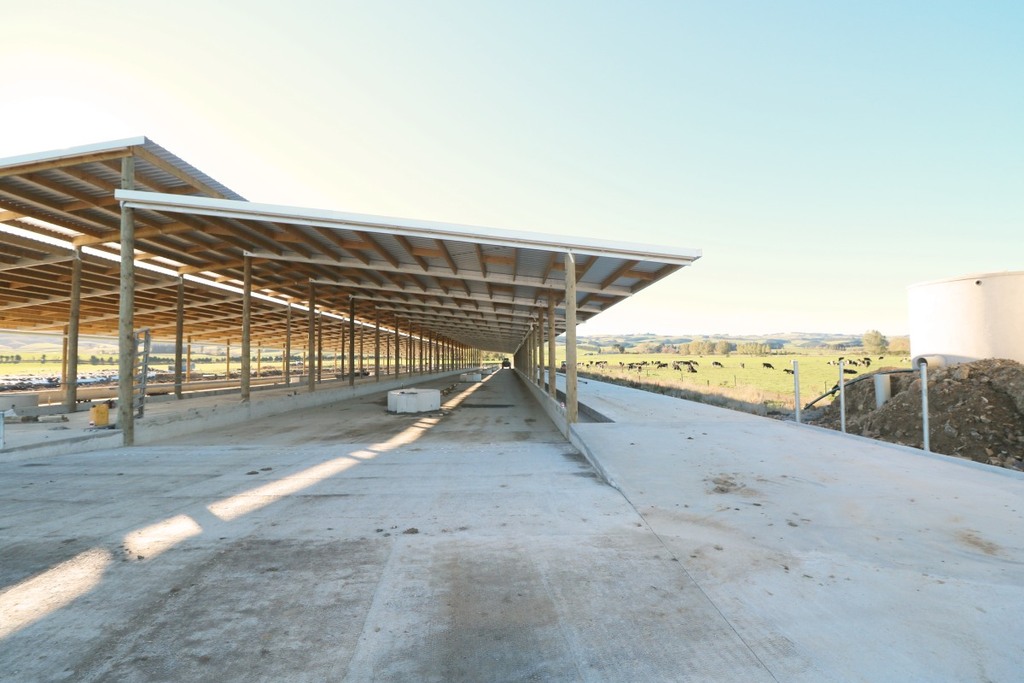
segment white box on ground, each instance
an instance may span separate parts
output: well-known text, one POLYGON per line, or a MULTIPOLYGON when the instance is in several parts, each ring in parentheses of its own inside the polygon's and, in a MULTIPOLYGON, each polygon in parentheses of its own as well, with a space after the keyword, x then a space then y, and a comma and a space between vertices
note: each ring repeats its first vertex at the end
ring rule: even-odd
POLYGON ((460 382, 479 382, 482 378, 482 374, 478 373, 469 372, 460 374, 460 382))
POLYGON ((33 409, 38 407, 39 403, 39 393, 30 393, 18 392, 16 393, 0 393, 0 412, 11 409, 17 411, 25 409, 33 409))
POLYGON ((440 410, 440 390, 434 389, 425 389, 411 388, 409 389, 397 390, 388 392, 388 412, 401 413, 413 413, 440 410))

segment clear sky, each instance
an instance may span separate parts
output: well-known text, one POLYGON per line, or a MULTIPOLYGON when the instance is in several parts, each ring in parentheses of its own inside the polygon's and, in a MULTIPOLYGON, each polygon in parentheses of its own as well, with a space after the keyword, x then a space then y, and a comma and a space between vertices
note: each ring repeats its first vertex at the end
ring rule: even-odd
POLYGON ((0 157, 135 136, 147 136, 252 201, 313 207, 702 249, 704 258, 581 327, 580 334, 647 332, 678 334, 907 331, 907 285, 986 271, 1024 270, 1024 2, 654 1, 340 0, 244 1, 0 0, 0 157))

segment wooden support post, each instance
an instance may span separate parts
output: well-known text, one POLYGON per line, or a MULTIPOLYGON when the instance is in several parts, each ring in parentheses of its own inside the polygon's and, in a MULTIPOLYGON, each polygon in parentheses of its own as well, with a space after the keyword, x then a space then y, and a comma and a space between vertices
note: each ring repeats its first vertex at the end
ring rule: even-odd
POLYGON ((175 360, 174 383, 174 394, 177 399, 182 399, 182 366, 184 311, 184 278, 179 276, 177 285, 176 302, 175 339, 175 360))
POLYGON ((351 358, 348 358, 348 365, 346 365, 346 359, 347 353, 346 348, 348 324, 344 321, 341 326, 341 365, 340 363, 342 377, 345 377, 346 368, 351 368, 351 358))
POLYGON ((241 361, 240 394, 241 401, 246 402, 250 401, 251 379, 250 375, 251 369, 250 359, 251 353, 251 299, 252 277, 252 258, 246 254, 243 259, 243 283, 241 361))
POLYGON ((374 354, 375 358, 374 367, 375 381, 380 382, 380 358, 381 344, 379 311, 378 313, 375 307, 375 336, 374 343, 375 349, 374 354))
POLYGON ((284 364, 283 371, 284 382, 287 387, 291 382, 291 369, 292 337, 292 305, 289 303, 286 310, 286 331, 285 344, 283 352, 284 357, 283 360, 284 364))
POLYGON ((66 338, 67 343, 64 404, 65 412, 73 412, 77 411, 78 357, 80 321, 80 308, 82 271, 81 248, 76 247, 72 264, 71 287, 71 299, 69 305, 69 315, 66 338))
POLYGON ((67 383, 68 357, 68 341, 69 325, 64 325, 62 329, 62 348, 60 356, 61 361, 60 380, 60 386, 65 387, 67 383))
POLYGON ((556 339, 555 316, 555 304, 553 298, 549 298, 547 311, 548 337, 548 390, 549 396, 553 399, 557 399, 556 364, 556 339))
POLYGON ((185 379, 186 383, 191 382, 192 360, 191 362, 192 348, 192 338, 190 334, 187 341, 186 356, 186 372, 185 379))
MULTIPOLYGON (((117 426, 122 430, 122 446, 132 446, 134 442, 134 412, 133 408, 135 347, 134 318, 135 281, 134 258, 135 236, 134 210, 122 205, 120 219, 120 257, 119 310, 118 343, 119 353, 118 412, 117 426)), ((121 179, 121 189, 134 190, 135 182, 135 157, 130 155, 122 158, 121 179)))
POLYGON ((316 344, 315 312, 316 298, 315 285, 311 280, 308 286, 309 304, 307 326, 307 357, 309 360, 307 369, 307 387, 310 392, 315 391, 315 376, 312 365, 312 357, 316 344))
POLYGON ((322 382, 323 356, 323 316, 322 312, 317 314, 316 319, 317 328, 316 353, 316 380, 318 383, 322 382))
POLYGON ((575 259, 574 255, 570 250, 564 256, 566 327, 566 417, 568 425, 578 422, 578 395, 577 372, 576 327, 576 317, 577 313, 575 259))
POLYGON ((535 329, 532 328, 526 339, 526 349, 528 369, 527 376, 528 380, 532 383, 535 383, 536 356, 535 329))
POLYGON ((424 374, 424 339, 422 327, 419 332, 418 349, 418 370, 419 374, 424 374))
POLYGON ((354 361, 355 355, 355 313, 356 299, 350 296, 349 303, 349 317, 348 325, 349 337, 349 356, 350 360, 349 381, 349 387, 354 386, 355 380, 355 374, 356 370, 354 361))
POLYGON ((396 378, 401 372, 401 368, 400 363, 401 357, 400 334, 400 326, 396 319, 395 326, 395 353, 394 351, 395 359, 395 372, 396 378))
POLYGON ((538 355, 537 381, 538 385, 543 392, 544 388, 545 362, 545 347, 544 322, 542 313, 538 310, 537 321, 537 329, 538 337, 537 341, 538 355))

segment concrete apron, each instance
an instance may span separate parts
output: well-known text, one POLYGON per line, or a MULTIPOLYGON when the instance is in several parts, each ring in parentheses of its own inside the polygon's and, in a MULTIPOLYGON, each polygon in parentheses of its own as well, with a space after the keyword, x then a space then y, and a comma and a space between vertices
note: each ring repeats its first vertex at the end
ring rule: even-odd
POLYGON ((773 631, 762 630, 753 649, 693 580, 683 562, 623 496, 605 484, 551 423, 511 371, 502 371, 479 383, 460 386, 437 415, 388 415, 379 394, 295 412, 286 423, 264 419, 144 446, 0 464, 0 586, 0 680, 439 681, 542 680, 575 681, 777 681, 757 654, 769 646, 777 672, 811 671, 810 664, 773 631))
POLYGON ((1024 474, 830 431, 783 422, 594 381, 581 388, 581 399, 616 423, 574 425, 575 440, 608 479, 628 499, 665 548, 777 680, 923 681, 1020 680, 1024 657, 1019 641, 1020 606, 1024 604, 1024 474))

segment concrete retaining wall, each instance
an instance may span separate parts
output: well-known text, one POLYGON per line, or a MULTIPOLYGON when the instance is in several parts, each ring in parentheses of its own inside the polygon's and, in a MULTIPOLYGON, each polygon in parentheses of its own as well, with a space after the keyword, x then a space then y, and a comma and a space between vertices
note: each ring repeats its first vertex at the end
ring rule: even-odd
MULTIPOLYGON (((546 391, 532 382, 521 372, 516 370, 516 374, 533 397, 540 405, 554 425, 572 445, 576 447, 603 479, 607 483, 615 488, 619 488, 611 478, 591 450, 584 438, 579 434, 574 425, 569 425, 566 421, 566 413, 563 403, 564 393, 559 390, 557 394, 560 400, 553 400, 546 391)), ((579 403, 580 413, 590 414, 596 422, 612 422, 608 418, 579 403)))

